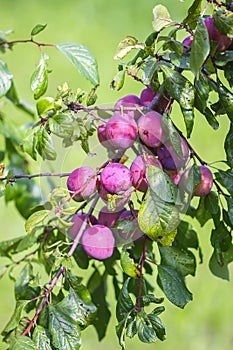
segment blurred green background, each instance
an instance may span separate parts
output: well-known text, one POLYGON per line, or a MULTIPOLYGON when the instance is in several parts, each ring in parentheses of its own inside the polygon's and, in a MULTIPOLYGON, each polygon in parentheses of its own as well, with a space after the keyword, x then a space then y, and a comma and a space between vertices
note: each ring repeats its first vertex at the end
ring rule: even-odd
MULTIPOLYGON (((129 78, 124 88, 119 93, 109 90, 110 81, 116 73, 117 65, 113 58, 118 42, 127 35, 133 35, 142 41, 152 30, 152 9, 156 4, 161 3, 167 6, 174 20, 178 21, 183 18, 192 1, 166 0, 161 1, 151 0, 111 0, 55 0, 0 0, 0 30, 13 29, 14 33, 9 36, 9 40, 28 38, 34 25, 40 23, 48 25, 45 31, 38 36, 38 41, 49 43, 72 42, 81 43, 89 47, 98 60, 101 83, 99 90, 99 104, 110 104, 127 93, 139 93, 142 87, 129 78)), ((229 350, 233 348, 233 323, 232 312, 233 308, 232 283, 217 279, 210 272, 208 268, 208 262, 211 252, 208 241, 210 236, 211 224, 207 224, 204 229, 193 223, 198 231, 204 255, 204 261, 202 265, 198 265, 196 278, 188 278, 188 286, 194 295, 194 299, 183 311, 165 302, 166 311, 162 317, 167 329, 167 340, 153 345, 144 345, 136 340, 128 341, 128 350, 137 350, 145 346, 149 349, 168 350, 172 349, 187 350, 205 350, 209 348, 216 350, 222 349, 229 350)), ((33 44, 15 46, 13 51, 9 51, 4 57, 8 64, 9 70, 14 74, 16 86, 21 98, 33 103, 32 95, 29 85, 29 80, 32 73, 39 60, 39 51, 33 44)), ((219 131, 212 131, 201 116, 197 116, 191 143, 204 160, 210 162, 224 158, 223 140, 228 128, 228 120, 222 116, 219 131)), ((57 85, 67 81, 72 88, 80 87, 84 89, 90 88, 88 82, 81 78, 72 65, 55 49, 47 48, 46 52, 50 57, 49 66, 52 70, 49 79, 49 87, 48 94, 55 95, 57 85)), ((0 215, 1 229, 0 236, 1 240, 10 238, 24 233, 23 221, 16 211, 11 203, 6 207, 4 202, 1 198, 1 206, 0 215)), ((110 297, 109 301, 112 306, 112 312, 113 316, 105 339, 99 344, 93 328, 89 327, 83 334, 83 350, 91 350, 94 345, 96 350, 105 347, 109 349, 119 349, 118 342, 115 334, 114 304, 110 297)), ((13 285, 5 276, 0 282, 0 328, 3 328, 14 308, 13 285)), ((24 116, 9 105, 4 105, 4 113, 11 113, 12 118, 21 121, 24 116)), ((174 119, 180 127, 184 127, 179 109, 175 108, 173 112, 174 119)), ((83 151, 76 149, 78 159, 84 158, 83 151)), ((0 350, 6 349, 5 345, 0 341, 0 350)), ((162 295, 158 287, 155 294, 162 295)), ((0 259, 1 267, 5 261, 0 259)), ((231 265, 231 278, 233 276, 231 265)))

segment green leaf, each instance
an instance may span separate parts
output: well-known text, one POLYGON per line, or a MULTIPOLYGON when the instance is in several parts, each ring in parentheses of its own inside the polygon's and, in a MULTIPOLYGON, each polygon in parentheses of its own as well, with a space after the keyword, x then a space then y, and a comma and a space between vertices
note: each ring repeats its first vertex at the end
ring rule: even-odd
POLYGON ((158 274, 159 284, 167 297, 173 304, 181 308, 184 308, 186 304, 192 300, 192 294, 187 288, 185 284, 184 279, 173 267, 169 266, 158 265, 158 274))
POLYGON ((153 9, 153 23, 152 21, 153 28, 155 32, 158 32, 163 28, 168 25, 172 22, 170 16, 170 15, 166 7, 160 4, 161 5, 156 5, 153 9))
MULTIPOLYGON (((32 287, 30 282, 34 281, 35 278, 33 274, 33 270, 31 265, 27 264, 21 271, 18 277, 17 278, 15 285, 15 297, 17 301, 20 300, 24 301, 26 300, 30 300, 36 297, 40 294, 40 287, 32 287)), ((36 301, 34 301, 27 305, 26 310, 27 311, 29 312, 32 308, 36 301)))
POLYGON ((233 13, 230 11, 224 11, 220 10, 216 12, 215 12, 213 16, 214 25, 216 26, 220 33, 226 35, 228 34, 232 36, 233 34, 233 13))
POLYGON ((35 26, 34 27, 31 32, 31 36, 34 36, 38 34, 46 28, 47 24, 43 25, 42 24, 38 24, 35 26))
POLYGON ((0 256, 3 257, 7 257, 13 254, 17 253, 17 249, 18 245, 23 238, 25 236, 21 236, 10 240, 2 241, 1 240, 0 251, 0 256))
POLYGON ((34 341, 32 341, 29 337, 23 336, 16 336, 13 341, 10 345, 9 350, 38 350, 38 349, 34 341))
POLYGON ((155 343, 157 339, 155 330, 147 324, 146 320, 141 317, 137 320, 137 322, 136 323, 138 335, 139 340, 145 343, 155 343))
POLYGON ((196 78, 198 79, 201 70, 204 63, 208 56, 210 51, 210 47, 209 38, 208 32, 204 22, 203 18, 200 17, 198 21, 197 27, 195 32, 193 41, 191 49, 190 64, 190 68, 196 78))
POLYGON ((205 205, 205 200, 202 196, 199 201, 199 204, 197 209, 196 210, 196 214, 195 216, 200 224, 202 228, 208 220, 212 219, 212 216, 209 211, 206 210, 205 205))
POLYGON ((42 327, 38 325, 37 325, 34 330, 32 339, 36 344, 38 350, 52 350, 51 346, 50 345, 50 338, 47 331, 42 327))
POLYGON ((10 88, 11 86, 11 79, 12 81, 13 76, 8 70, 6 63, 1 59, 0 60, 0 98, 6 94, 10 88))
POLYGON ((226 137, 224 145, 225 151, 226 152, 227 162, 232 169, 233 167, 233 124, 231 124, 230 127, 229 131, 226 137))
POLYGON ((23 146, 24 152, 28 153, 32 158, 32 159, 37 160, 36 143, 36 138, 35 131, 30 129, 28 129, 26 134, 23 140, 23 146))
POLYGON ((33 73, 31 77, 30 84, 32 92, 33 90, 34 95, 34 99, 38 99, 39 98, 46 92, 48 85, 48 77, 47 66, 45 58, 42 56, 38 65, 33 73))
POLYGON ((56 160, 57 154, 54 147, 51 135, 50 136, 46 129, 42 126, 41 126, 36 135, 37 137, 36 149, 44 161, 45 159, 52 160, 56 160))
POLYGON ((178 157, 182 159, 183 157, 182 149, 181 147, 180 136, 174 126, 169 116, 165 114, 163 114, 162 121, 163 130, 164 132, 168 137, 175 152, 178 156, 178 157))
POLYGON ((37 102, 36 106, 37 108, 38 115, 40 116, 47 113, 49 111, 54 109, 55 100, 51 97, 46 97, 37 102))
POLYGON ((35 113, 34 106, 31 105, 27 102, 20 99, 19 98, 14 84, 12 79, 10 89, 8 90, 6 94, 6 98, 13 103, 16 107, 33 117, 34 117, 35 113))
POLYGON ((139 277, 140 273, 138 269, 135 265, 134 260, 131 258, 130 257, 128 252, 123 250, 122 249, 120 262, 124 273, 133 278, 139 277))
POLYGON ((230 90, 223 86, 219 86, 218 91, 219 92, 219 96, 221 103, 225 110, 225 112, 228 116, 232 123, 233 121, 233 95, 230 90))
POLYGON ((102 340, 105 336, 110 318, 111 314, 109 310, 109 306, 106 300, 106 287, 107 289, 106 281, 105 277, 101 276, 101 278, 100 283, 97 283, 97 286, 91 293, 93 303, 96 305, 97 309, 97 314, 93 324, 97 332, 99 341, 100 340, 102 340))
POLYGON ((210 259, 209 264, 210 271, 216 276, 223 279, 228 280, 230 279, 230 276, 228 264, 232 262, 233 260, 233 245, 231 245, 231 247, 225 252, 221 252, 221 256, 219 258, 219 254, 217 249, 214 249, 213 253, 210 259), (219 260, 220 258, 220 262, 219 260))
POLYGON ((228 216, 230 220, 232 226, 233 228, 233 198, 229 197, 226 198, 226 199, 228 207, 228 216))
POLYGON ((73 309, 73 305, 68 303, 66 298, 55 306, 49 305, 49 331, 52 337, 52 344, 56 349, 61 350, 78 350, 81 345, 81 339, 80 330, 75 318, 75 313, 73 309))
POLYGON ((144 44, 140 43, 135 37, 131 36, 128 36, 125 38, 119 43, 116 54, 114 56, 114 60, 120 60, 124 58, 131 50, 136 49, 144 49, 144 44))
POLYGON ((233 62, 229 62, 224 68, 224 75, 226 79, 227 79, 229 84, 232 89, 233 87, 233 62))
POLYGON ((56 115, 49 119, 49 123, 50 131, 54 134, 60 137, 64 138, 68 138, 72 136, 74 131, 74 122, 72 118, 69 115, 65 114, 56 114, 56 115))
POLYGON ((86 78, 94 85, 98 85, 99 83, 99 77, 96 59, 94 57, 89 49, 84 46, 80 44, 68 43, 61 43, 56 45, 56 46, 75 66, 82 75, 86 78))
POLYGON ((204 197, 204 203, 205 209, 209 211, 210 214, 215 215, 219 212, 218 199, 218 194, 215 192, 211 191, 208 195, 204 197))
POLYGON ((120 292, 119 298, 118 298, 116 310, 116 314, 118 321, 120 321, 125 318, 132 309, 133 309, 134 305, 134 304, 129 294, 128 289, 129 279, 130 278, 126 279, 122 288, 120 292))
POLYGON ((175 247, 169 246, 160 246, 159 249, 161 256, 161 264, 165 266, 171 266, 183 276, 189 275, 190 274, 194 276, 195 276, 196 264, 196 262, 195 257, 191 251, 182 249, 182 250, 175 247))
POLYGON ((180 105, 183 115, 186 126, 187 134, 189 138, 193 129, 194 117, 194 112, 193 110, 195 94, 195 90, 193 86, 189 80, 188 80, 178 72, 177 72, 171 68, 164 65, 160 65, 161 68, 164 74, 164 79, 165 87, 168 92, 180 105))
POLYGON ((11 317, 11 318, 5 327, 2 333, 2 335, 5 335, 15 329, 19 324, 21 318, 21 314, 25 306, 28 302, 29 301, 18 301, 17 300, 16 305, 14 312, 11 317))
POLYGON ((50 210, 42 210, 34 213, 29 217, 25 223, 25 229, 27 233, 31 233, 34 228, 40 223, 50 214, 50 210))
POLYGON ((233 61, 233 51, 229 51, 231 50, 227 51, 220 52, 215 60, 215 64, 219 67, 223 67, 228 63, 233 61))
POLYGON ((231 235, 226 227, 223 222, 220 222, 216 228, 217 229, 213 229, 211 235, 211 243, 214 248, 217 249, 220 254, 222 254, 222 252, 225 252, 230 248, 232 239, 231 235))
POLYGON ((148 314, 147 316, 152 326, 156 333, 156 335, 161 341, 165 340, 165 334, 166 336, 165 327, 163 323, 160 319, 159 317, 154 314, 148 314))
POLYGON ((125 79, 125 70, 120 70, 115 76, 111 82, 110 86, 111 88, 112 89, 118 91, 123 87, 125 79))
POLYGON ((188 14, 186 18, 184 19, 183 23, 187 25, 192 29, 195 29, 198 19, 201 13, 202 7, 202 0, 195 0, 191 6, 188 10, 188 14))
POLYGON ((225 187, 232 196, 233 196, 233 173, 229 171, 227 171, 219 170, 218 173, 215 173, 216 178, 218 182, 225 187))

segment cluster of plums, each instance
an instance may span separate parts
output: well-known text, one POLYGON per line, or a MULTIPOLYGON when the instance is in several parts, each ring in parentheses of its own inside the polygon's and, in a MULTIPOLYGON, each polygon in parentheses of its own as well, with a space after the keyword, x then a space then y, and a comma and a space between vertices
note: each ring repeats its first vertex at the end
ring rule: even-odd
MULTIPOLYGON (((165 110, 169 103, 169 97, 167 93, 160 100, 160 107, 156 110, 149 110, 148 106, 157 94, 148 86, 141 93, 140 97, 133 95, 128 95, 118 100, 114 107, 116 110, 111 117, 98 127, 98 139, 103 146, 111 151, 126 150, 132 147, 136 141, 141 143, 145 151, 134 159, 129 167, 117 162, 111 162, 102 169, 97 171, 87 166, 83 166, 76 169, 68 176, 67 187, 73 199, 77 201, 83 201, 98 191, 100 197, 106 204, 110 198, 115 198, 115 210, 109 211, 105 205, 100 211, 98 219, 92 215, 88 219, 87 225, 81 239, 82 246, 88 255, 96 259, 102 260, 108 258, 113 254, 114 248, 117 244, 116 240, 123 239, 137 240, 143 235, 137 223, 137 211, 126 210, 125 206, 129 201, 132 192, 138 191, 144 193, 148 190, 148 178, 147 174, 148 164, 162 169, 178 187, 181 182, 184 187, 190 170, 186 165, 190 154, 189 146, 184 138, 179 135, 182 154, 181 159, 177 154, 163 128, 161 110, 165 110), (114 228, 118 224, 127 220, 132 226, 132 231, 130 237, 122 230, 118 228, 118 238, 115 233, 114 228)), ((205 166, 201 165, 199 168, 201 181, 193 188, 192 195, 197 196, 206 196, 211 191, 213 184, 213 177, 211 171, 205 166)), ((210 39, 218 43, 218 50, 223 51, 231 45, 231 39, 221 34, 214 25, 212 16, 204 19, 210 39)), ((87 214, 78 213, 72 218, 73 224, 70 230, 70 236, 74 239, 78 233, 87 214)), ((190 47, 192 43, 192 37, 187 37, 182 44, 190 47)))

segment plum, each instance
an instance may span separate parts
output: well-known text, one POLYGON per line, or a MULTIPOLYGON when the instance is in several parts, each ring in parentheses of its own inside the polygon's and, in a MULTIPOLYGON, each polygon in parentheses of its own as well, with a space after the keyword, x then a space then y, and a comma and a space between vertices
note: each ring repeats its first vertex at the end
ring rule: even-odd
MULTIPOLYGON (((71 226, 69 230, 69 234, 72 239, 76 239, 75 238, 79 231, 83 223, 87 216, 87 214, 83 213, 77 213, 72 217, 73 226, 71 226)), ((92 215, 88 218, 87 223, 87 227, 91 226, 89 224, 93 225, 98 224, 98 221, 94 215, 92 215)))
POLYGON ((184 49, 183 52, 187 52, 188 49, 186 48, 187 47, 191 47, 192 45, 193 40, 193 36, 191 35, 187 37, 183 40, 182 44, 185 46, 186 46, 184 49))
POLYGON ((146 192, 148 188, 147 167, 148 164, 153 165, 158 167, 162 170, 162 166, 160 162, 160 161, 153 156, 152 155, 148 155, 144 157, 143 155, 138 155, 134 160, 131 165, 130 169, 132 177, 132 182, 134 187, 138 190, 142 192, 146 192))
POLYGON ((173 170, 166 170, 166 172, 167 174, 174 183, 176 185, 178 185, 181 178, 181 175, 179 171, 173 170))
POLYGON ((211 190, 213 185, 213 176, 211 171, 205 166, 199 166, 199 168, 201 175, 201 180, 199 184, 195 186, 193 193, 194 196, 198 196, 200 197, 205 196, 210 193, 211 190))
POLYGON ((181 146, 183 157, 181 158, 176 154, 172 145, 171 144, 165 145, 157 149, 157 152, 158 158, 162 164, 162 166, 166 169, 170 170, 174 170, 182 168, 186 163, 188 159, 189 155, 189 148, 187 143, 184 138, 180 137, 181 146))
POLYGON ((214 17, 210 16, 205 19, 205 25, 207 29, 209 35, 209 39, 212 41, 218 42, 217 43, 217 50, 219 51, 223 51, 225 50, 231 45, 232 39, 225 35, 221 34, 214 24, 213 18, 214 17))
POLYGON ((100 177, 100 184, 105 188, 108 193, 113 194, 122 194, 128 190, 129 190, 132 185, 132 177, 130 171, 127 166, 124 165, 119 163, 112 163, 108 165, 102 170, 100 177))
POLYGON ((127 204, 130 199, 131 194, 130 192, 126 192, 122 195, 118 195, 109 193, 101 183, 99 184, 99 188, 98 190, 100 198, 106 203, 110 202, 109 201, 108 195, 110 196, 114 196, 114 202, 113 206, 115 207, 115 210, 121 210, 127 204))
POLYGON ((107 206, 103 206, 100 211, 98 217, 98 223, 105 226, 110 227, 112 227, 115 223, 116 221, 124 210, 125 209, 111 211, 109 210, 108 210, 107 206))
MULTIPOLYGON (((151 88, 149 87, 148 87, 143 90, 142 91, 140 97, 142 106, 149 106, 152 101, 157 94, 157 92, 153 92, 151 88)), ((159 105, 154 107, 154 109, 159 112, 162 111, 162 112, 167 108, 169 101, 169 95, 166 91, 160 100, 159 105)))
POLYGON ((138 131, 137 124, 133 118, 129 117, 125 114, 121 115, 121 113, 117 112, 115 112, 113 116, 108 120, 106 127, 106 136, 107 140, 114 148, 121 149, 126 149, 131 147, 134 143, 137 137, 138 131))
POLYGON ((84 166, 74 170, 69 176, 67 180, 67 187, 70 192, 71 196, 75 196, 72 198, 76 201, 81 201, 93 194, 97 189, 97 181, 98 181, 95 170, 90 167, 86 166, 84 166))
POLYGON ((106 134, 106 124, 102 124, 100 125, 99 126, 97 132, 99 142, 103 145, 101 146, 103 146, 108 149, 112 149, 113 150, 114 148, 112 144, 108 141, 106 134))
POLYGON ((128 108, 132 107, 136 107, 139 108, 142 106, 140 98, 135 95, 134 95, 130 94, 132 95, 127 95, 120 99, 115 103, 114 108, 118 108, 122 107, 124 114, 133 118, 137 118, 142 114, 137 110, 132 110, 132 111, 124 109, 124 107, 128 108))
POLYGON ((99 260, 103 260, 108 258, 112 256, 114 249, 115 243, 115 239, 111 230, 107 227, 106 226, 97 224, 90 227, 85 230, 82 236, 82 242, 83 248, 88 255, 94 258, 99 260))
POLYGON ((155 111, 151 111, 140 117, 138 121, 138 129, 139 135, 141 139, 144 143, 146 145, 149 147, 157 147, 161 145, 163 137, 162 122, 162 115, 159 113, 155 111))

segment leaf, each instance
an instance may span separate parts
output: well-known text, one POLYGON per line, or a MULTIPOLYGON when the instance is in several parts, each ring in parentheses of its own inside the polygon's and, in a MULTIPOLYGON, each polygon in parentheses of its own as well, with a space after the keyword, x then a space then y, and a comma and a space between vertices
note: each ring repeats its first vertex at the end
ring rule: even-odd
POLYGON ((204 205, 206 210, 208 210, 210 214, 215 215, 219 212, 218 198, 218 194, 215 192, 211 191, 209 194, 204 197, 204 205))
POLYGON ((125 70, 120 70, 115 76, 111 82, 110 87, 112 89, 118 91, 123 87, 125 79, 125 70))
POLYGON ((229 84, 232 89, 233 87, 233 62, 229 62, 224 68, 224 75, 226 79, 227 79, 229 84))
POLYGON ((10 89, 8 90, 6 94, 6 98, 13 103, 16 107, 33 117, 34 117, 35 113, 34 106, 31 105, 27 102, 20 99, 19 98, 14 84, 12 79, 10 89))
POLYGON ((21 318, 21 314, 25 306, 28 302, 29 301, 18 301, 17 300, 16 305, 14 312, 11 317, 11 318, 5 327, 2 333, 2 335, 5 335, 15 329, 19 324, 21 318))
POLYGON ((219 67, 223 67, 228 63, 233 61, 233 51, 229 51, 231 50, 227 51, 220 52, 215 60, 215 64, 219 67))
POLYGON ((23 238, 25 236, 21 236, 10 240, 2 241, 1 240, 0 251, 0 256, 3 257, 7 257, 12 255, 13 254, 17 253, 17 249, 18 245, 23 238))
POLYGON ((46 334, 49 332, 47 330, 42 327, 38 325, 37 324, 34 330, 32 338, 33 340, 36 344, 38 350, 52 350, 51 346, 50 345, 50 335, 46 334))
POLYGON ((157 315, 153 314, 148 314, 147 316, 152 326, 156 333, 156 335, 161 341, 165 340, 165 334, 166 336, 165 327, 163 323, 157 315))
POLYGON ((44 30, 46 28, 47 24, 43 25, 42 24, 38 24, 35 26, 34 27, 31 32, 31 36, 34 36, 38 34, 44 30))
POLYGON ((225 150, 226 154, 227 162, 232 169, 233 167, 233 123, 232 125, 231 123, 230 128, 225 140, 224 145, 225 150))
POLYGON ((209 38, 208 32, 204 22, 204 19, 200 17, 198 21, 197 27, 195 32, 193 41, 192 43, 190 61, 190 68, 196 78, 198 79, 201 70, 204 63, 208 56, 210 51, 210 47, 209 38))
POLYGON ((47 66, 45 58, 42 56, 38 65, 33 73, 31 77, 30 84, 32 92, 33 90, 34 95, 34 99, 38 99, 39 98, 46 92, 48 85, 48 79, 47 66))
POLYGON ((222 254, 222 252, 226 252, 231 246, 231 243, 232 239, 231 235, 226 227, 223 222, 220 222, 216 228, 217 229, 213 229, 211 235, 211 243, 214 248, 217 249, 219 254, 222 254))
POLYGON ((172 246, 160 246, 159 249, 161 256, 161 264, 167 266, 171 266, 183 276, 185 276, 191 274, 191 275, 195 276, 196 264, 196 262, 195 257, 191 251, 182 249, 182 250, 172 246))
POLYGON ((94 57, 89 49, 84 46, 80 44, 68 43, 61 43, 56 45, 56 46, 60 52, 61 51, 75 66, 82 75, 86 78, 94 85, 98 85, 99 83, 99 77, 96 59, 94 57))
POLYGON ((8 70, 6 63, 0 58, 0 98, 5 95, 10 88, 11 86, 11 79, 12 81, 13 76, 8 70))
POLYGON ((129 279, 130 278, 126 279, 122 288, 120 292, 119 298, 118 298, 116 310, 116 314, 118 321, 120 321, 126 317, 129 312, 133 309, 134 305, 134 304, 129 294, 128 289, 129 279))
POLYGON ((27 233, 31 233, 34 228, 40 223, 50 214, 50 210, 42 210, 34 213, 29 217, 25 223, 25 229, 27 233))
MULTIPOLYGON (((27 300, 31 301, 30 300, 36 297, 40 294, 40 287, 32 287, 30 282, 34 281, 35 278, 33 274, 33 270, 31 265, 27 264, 21 271, 18 277, 17 278, 15 285, 15 297, 17 301, 20 300, 24 301, 27 300)), ((33 300, 32 302, 27 305, 26 310, 28 312, 33 308, 33 304, 37 302, 33 300)))
POLYGON ((144 49, 144 44, 140 43, 137 38, 136 38, 132 36, 128 36, 125 38, 119 43, 116 54, 114 56, 114 60, 120 60, 124 58, 131 50, 136 49, 144 49))
POLYGON ((228 280, 230 279, 228 264, 233 261, 233 245, 231 245, 230 249, 227 251, 226 252, 222 252, 221 257, 222 262, 220 265, 219 262, 218 252, 215 248, 209 262, 209 267, 211 272, 216 276, 223 279, 228 280))
POLYGON ((233 173, 229 171, 227 171, 219 170, 218 173, 215 173, 216 178, 218 182, 225 187, 232 196, 233 196, 233 173))
POLYGON ((182 149, 181 147, 180 136, 174 126, 169 116, 165 114, 163 114, 162 121, 162 128, 164 132, 168 137, 175 152, 178 156, 178 157, 182 159, 183 157, 182 149))
POLYGON ((51 136, 43 126, 41 126, 36 134, 37 138, 36 149, 44 161, 46 159, 51 160, 56 160, 57 154, 55 150, 51 136))
POLYGON ((221 103, 221 104, 224 108, 225 111, 224 111, 228 116, 232 123, 233 121, 233 95, 230 90, 223 86, 219 86, 218 89, 219 96, 221 103))
POLYGON ((157 339, 155 330, 147 324, 145 320, 143 318, 139 318, 136 325, 137 327, 138 336, 139 340, 145 343, 155 343, 157 339))
POLYGON ((192 29, 195 29, 198 19, 201 13, 202 7, 202 0, 195 0, 191 6, 188 10, 188 14, 186 18, 184 19, 183 23, 187 25, 192 29))
POLYGON ((212 216, 209 211, 207 211, 205 207, 204 199, 202 196, 199 201, 199 204, 197 209, 196 210, 196 214, 195 216, 200 224, 202 228, 208 220, 212 219, 212 216))
POLYGON ((46 97, 37 102, 36 106, 37 108, 37 112, 39 116, 40 116, 47 113, 49 111, 54 109, 55 102, 53 98, 51 97, 46 97))
POLYGON ((159 284, 167 297, 173 304, 181 308, 184 308, 186 304, 192 300, 192 294, 187 288, 185 284, 184 279, 173 267, 169 266, 158 265, 158 272, 159 284))
POLYGON ((229 197, 226 198, 228 209, 228 216, 230 220, 232 226, 233 228, 233 198, 229 197))
POLYGON ((193 86, 189 80, 188 80, 178 72, 177 72, 171 68, 161 64, 160 67, 164 74, 164 79, 165 87, 168 92, 180 105, 181 111, 182 111, 186 127, 188 137, 190 137, 193 128, 194 118, 194 112, 193 110, 195 94, 195 90, 193 86))
POLYGON ((23 336, 16 336, 13 341, 10 345, 9 350, 38 350, 38 349, 34 341, 32 341, 29 337, 23 336))
POLYGON ((52 337, 52 344, 56 349, 61 350, 78 350, 81 345, 81 338, 79 326, 77 325, 74 312, 72 306, 68 304, 66 298, 55 306, 49 305, 49 331, 52 337))
POLYGON ((172 22, 170 16, 170 15, 166 7, 162 5, 156 5, 153 9, 153 23, 152 21, 153 28, 155 32, 158 32, 163 28, 168 25, 172 22))
POLYGON ((228 35, 228 34, 232 36, 233 34, 233 15, 232 11, 225 11, 219 10, 214 13, 213 18, 214 25, 215 25, 221 34, 228 35))
POLYGON ((133 278, 139 277, 140 273, 138 269, 135 265, 134 260, 131 258, 130 257, 128 252, 123 250, 121 253, 121 257, 120 261, 123 272, 129 276, 133 278))
POLYGON ((50 131, 54 134, 60 137, 64 138, 68 138, 72 136, 74 131, 74 122, 72 118, 69 115, 65 114, 56 114, 56 115, 49 119, 49 123, 50 131))

